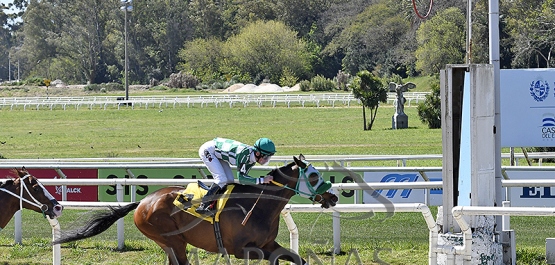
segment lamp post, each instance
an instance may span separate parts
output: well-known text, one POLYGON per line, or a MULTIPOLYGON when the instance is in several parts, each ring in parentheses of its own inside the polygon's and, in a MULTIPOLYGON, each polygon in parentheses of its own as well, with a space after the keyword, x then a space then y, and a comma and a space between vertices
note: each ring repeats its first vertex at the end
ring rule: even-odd
POLYGON ((124 59, 125 91, 125 100, 129 100, 129 94, 128 73, 128 58, 127 45, 128 41, 127 26, 127 13, 133 9, 132 2, 132 0, 120 0, 122 5, 120 9, 124 11, 125 16, 124 17, 124 32, 125 36, 124 37, 125 41, 124 46, 124 59))

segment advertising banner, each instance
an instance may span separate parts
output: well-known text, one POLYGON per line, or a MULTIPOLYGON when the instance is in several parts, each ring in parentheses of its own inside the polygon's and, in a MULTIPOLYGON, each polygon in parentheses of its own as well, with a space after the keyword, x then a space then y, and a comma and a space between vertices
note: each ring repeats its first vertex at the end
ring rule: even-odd
POLYGON ((502 147, 551 147, 555 146, 555 69, 504 69, 500 71, 500 107, 501 129, 501 141, 502 147))
MULTIPOLYGON (((392 203, 426 203, 426 189, 397 189, 395 190, 366 190, 363 194, 363 203, 374 204, 384 203, 376 199, 380 195, 384 197, 392 203)), ((420 182, 424 181, 420 173, 416 172, 412 173, 404 172, 364 172, 364 180, 367 182, 420 182)), ((433 189, 429 191, 429 205, 434 206, 442 205, 442 189, 433 189)), ((432 181, 442 181, 442 176, 441 172, 426 172, 426 176, 432 181)))
MULTIPOLYGON (((511 206, 518 207, 555 207, 555 187, 515 187, 513 188, 508 188, 509 195, 507 196, 511 203, 511 206)), ((555 172, 539 171, 506 171, 507 174, 511 180, 524 179, 551 179, 555 178, 555 172)))
MULTIPOLYGON (((197 169, 131 169, 131 171, 137 179, 202 179, 202 177, 197 169)), ((100 201, 107 202, 117 202, 116 192, 116 188, 115 184, 110 186, 98 186, 98 196, 100 201)), ((98 169, 98 179, 128 178, 130 177, 125 169, 98 169)), ((159 189, 166 187, 167 186, 154 186, 138 185, 135 190, 136 196, 136 200, 140 200, 149 194, 159 189)), ((131 201, 131 186, 124 186, 124 201, 131 201)))
MULTIPOLYGON (((130 169, 137 179, 148 179, 152 178, 159 179, 198 179, 202 180, 202 177, 197 169, 130 169)), ((340 172, 321 172, 325 180, 329 180, 333 183, 352 183, 353 179, 348 172, 344 173, 340 172)), ((113 202, 117 202, 116 191, 116 186, 98 186, 98 195, 99 201, 113 202)), ((98 174, 99 178, 103 179, 120 178, 129 178, 128 173, 123 169, 99 169, 98 174)), ((165 186, 152 186, 140 185, 136 187, 136 199, 139 200, 143 198, 147 195, 165 186)), ((339 193, 340 203, 354 203, 355 192, 346 190, 339 193)), ((254 177, 261 177, 267 174, 269 170, 262 170, 252 169, 248 174, 254 177)), ((292 197, 290 203, 310 203, 309 200, 296 195, 292 197)), ((130 201, 131 197, 131 186, 124 186, 124 201, 130 201)), ((205 168, 204 172, 209 173, 205 168)), ((232 171, 236 174, 235 170, 232 171)))
MULTIPOLYGON (((67 186, 67 201, 87 201, 94 202, 98 201, 98 190, 97 186, 67 186)), ((61 169, 68 179, 98 179, 98 173, 97 169, 61 169)), ((29 169, 28 172, 39 179, 56 179, 60 178, 55 169, 29 169)), ((62 186, 45 186, 50 193, 58 200, 62 199, 62 186)), ((15 176, 9 169, 0 169, 0 177, 15 176)))

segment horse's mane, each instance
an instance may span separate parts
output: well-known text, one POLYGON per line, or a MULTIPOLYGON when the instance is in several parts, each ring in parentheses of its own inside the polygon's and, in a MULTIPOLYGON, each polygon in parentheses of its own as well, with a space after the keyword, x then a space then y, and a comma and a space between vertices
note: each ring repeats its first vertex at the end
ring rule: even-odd
POLYGON ((12 174, 5 176, 6 180, 4 181, 0 181, 0 188, 4 188, 4 187, 13 185, 15 179, 19 178, 19 174, 17 170, 18 169, 13 169, 9 171, 12 174))

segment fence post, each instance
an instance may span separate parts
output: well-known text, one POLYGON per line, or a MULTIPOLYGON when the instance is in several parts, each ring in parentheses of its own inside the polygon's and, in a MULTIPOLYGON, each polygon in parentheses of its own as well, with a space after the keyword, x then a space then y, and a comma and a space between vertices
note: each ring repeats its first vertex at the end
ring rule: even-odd
MULTIPOLYGON (((118 244, 118 248, 119 250, 123 250, 124 246, 124 218, 120 218, 117 222, 117 230, 118 244)), ((123 186, 122 184, 118 183, 117 186, 117 201, 121 203, 123 200, 124 195, 123 186)))
POLYGON ((15 232, 15 243, 21 245, 22 243, 22 220, 21 209, 17 211, 14 216, 15 232))

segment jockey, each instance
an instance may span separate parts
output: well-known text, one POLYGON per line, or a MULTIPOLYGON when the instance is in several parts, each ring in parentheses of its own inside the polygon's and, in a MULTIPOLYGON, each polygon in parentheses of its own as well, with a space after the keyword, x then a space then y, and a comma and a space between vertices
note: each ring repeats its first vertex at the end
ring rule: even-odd
POLYGON ((203 144, 199 149, 199 156, 205 164, 213 177, 214 183, 202 200, 201 204, 196 210, 197 213, 203 214, 211 211, 212 202, 216 193, 227 184, 235 182, 231 167, 236 166, 238 180, 242 184, 263 184, 268 183, 273 180, 273 176, 269 175, 262 178, 256 178, 248 175, 249 170, 258 162, 261 165, 267 165, 276 151, 274 143, 269 138, 259 138, 252 147, 248 145, 234 140, 222 138, 216 138, 203 144))

